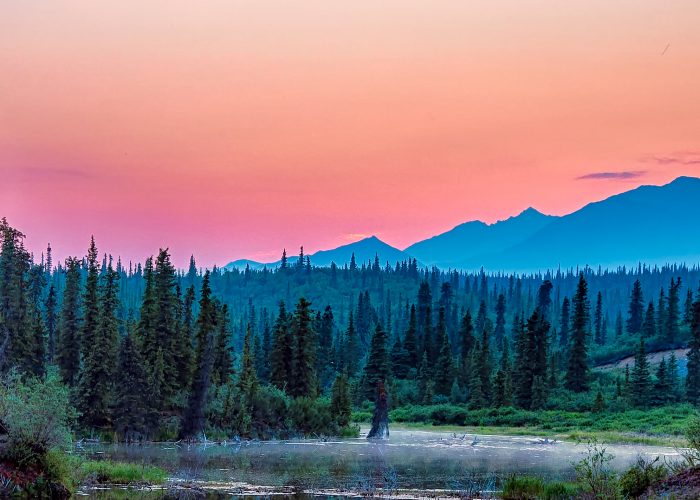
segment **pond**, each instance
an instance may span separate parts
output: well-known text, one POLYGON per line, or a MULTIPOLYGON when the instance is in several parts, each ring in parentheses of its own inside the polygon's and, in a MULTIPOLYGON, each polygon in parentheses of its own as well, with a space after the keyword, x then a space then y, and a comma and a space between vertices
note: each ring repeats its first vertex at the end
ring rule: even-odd
MULTIPOLYGON (((173 482, 194 482, 218 487, 229 493, 308 491, 338 490, 366 495, 378 488, 389 490, 409 489, 423 491, 441 489, 460 491, 478 484, 480 488, 490 489, 502 479, 514 473, 538 475, 550 479, 573 479, 573 464, 586 454, 586 445, 566 441, 551 443, 536 437, 460 434, 444 432, 393 429, 387 442, 370 442, 365 439, 325 440, 254 441, 188 445, 184 444, 112 445, 84 447, 84 453, 93 458, 105 458, 160 466, 168 471, 173 482)), ((613 468, 624 469, 641 454, 649 458, 660 456, 672 459, 679 454, 673 448, 637 445, 606 445, 607 450, 615 457, 611 464, 613 468)), ((100 496, 95 492, 86 492, 93 496, 100 496)))

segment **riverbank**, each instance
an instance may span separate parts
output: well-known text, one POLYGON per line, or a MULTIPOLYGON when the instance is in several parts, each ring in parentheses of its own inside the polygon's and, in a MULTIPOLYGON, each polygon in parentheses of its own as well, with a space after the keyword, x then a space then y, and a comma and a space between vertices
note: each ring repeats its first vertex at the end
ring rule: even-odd
MULTIPOLYGON (((696 408, 687 404, 671 405, 659 408, 639 409, 616 412, 609 411, 589 412, 554 410, 544 410, 532 411, 509 408, 470 410, 462 405, 441 404, 443 405, 407 406, 396 408, 390 412, 391 429, 401 428, 475 434, 495 434, 517 436, 538 436, 552 439, 576 441, 596 438, 599 442, 680 447, 686 446, 685 429, 698 415, 696 408)), ((357 422, 369 422, 368 412, 357 412, 352 415, 357 422)))

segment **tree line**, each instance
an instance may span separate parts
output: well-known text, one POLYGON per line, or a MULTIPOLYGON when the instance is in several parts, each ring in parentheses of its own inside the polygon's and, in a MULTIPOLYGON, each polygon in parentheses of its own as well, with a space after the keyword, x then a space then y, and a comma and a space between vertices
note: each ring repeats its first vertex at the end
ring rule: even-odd
POLYGON ((316 268, 302 252, 293 265, 285 256, 275 270, 198 270, 192 258, 187 272, 177 271, 166 248, 136 267, 99 255, 93 239, 84 258, 72 257, 53 267, 50 247, 38 263, 24 248, 23 234, 3 220, 0 226, 0 371, 14 370, 41 378, 54 366, 70 389, 82 430, 116 434, 123 439, 165 439, 198 437, 207 433, 264 437, 297 434, 340 434, 351 431, 351 411, 373 400, 378 386, 386 387, 393 405, 452 403, 475 409, 509 407, 537 410, 580 402, 588 409, 639 407, 700 400, 700 300, 688 282, 699 279, 698 269, 679 266, 610 271, 585 269, 532 275, 470 273, 421 268, 415 260, 381 266, 378 260, 359 264, 353 259, 342 267, 316 268), (686 377, 673 354, 654 367, 646 360, 649 348, 658 349, 689 346, 686 377), (609 376, 593 369, 596 363, 635 354, 635 362, 622 373, 609 376), (653 288, 665 276, 669 280, 653 298, 645 295, 647 283, 653 288))

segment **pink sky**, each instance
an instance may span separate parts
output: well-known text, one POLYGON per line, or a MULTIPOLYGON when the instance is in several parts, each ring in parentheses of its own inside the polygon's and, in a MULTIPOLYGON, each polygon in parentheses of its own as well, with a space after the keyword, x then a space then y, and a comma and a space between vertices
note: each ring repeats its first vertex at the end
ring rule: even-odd
POLYGON ((194 253, 201 265, 223 264, 235 258, 276 259, 284 246, 293 253, 302 243, 309 251, 336 246, 373 233, 399 248, 470 219, 499 220, 531 206, 552 215, 570 212, 591 201, 647 183, 665 183, 679 175, 700 175, 700 3, 696 0, 466 1, 462 0, 310 1, 115 2, 10 0, 3 3, 0 32, 0 214, 27 234, 27 245, 38 254, 50 240, 58 258, 84 253, 92 233, 100 249, 136 261, 169 245, 178 266, 194 253), (624 173, 621 178, 577 179, 600 172, 624 173))

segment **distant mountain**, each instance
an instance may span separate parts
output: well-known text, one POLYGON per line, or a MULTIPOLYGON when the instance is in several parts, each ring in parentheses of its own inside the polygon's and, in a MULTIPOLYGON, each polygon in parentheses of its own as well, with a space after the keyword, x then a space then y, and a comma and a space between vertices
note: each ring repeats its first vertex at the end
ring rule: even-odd
MULTIPOLYGON (((328 266, 333 262, 340 266, 349 261, 353 251, 358 264, 372 260, 377 254, 382 265, 415 257, 420 264, 454 269, 477 270, 482 267, 489 270, 523 272, 590 265, 608 267, 640 263, 661 264, 676 262, 700 264, 700 218, 697 214, 700 203, 700 178, 680 177, 664 186, 643 186, 590 204, 564 217, 545 215, 530 207, 518 215, 492 224, 475 221, 463 223, 449 231, 411 245, 402 251, 383 242, 374 236, 330 250, 319 251, 310 256, 313 266, 328 266)), ((247 265, 254 269, 278 266, 280 261, 264 264, 246 259, 228 263, 227 268, 243 268, 247 265)), ((296 262, 296 256, 289 256, 289 264, 296 262)))
MULTIPOLYGON (((353 252, 358 266, 369 261, 373 262, 376 255, 383 267, 388 261, 392 266, 398 261, 409 260, 410 256, 406 253, 385 243, 375 236, 372 236, 361 240, 329 250, 322 250, 309 255, 312 265, 323 267, 330 266, 333 261, 340 267, 350 262, 353 252)), ((252 269, 261 269, 265 266, 272 268, 279 266, 280 262, 262 263, 244 259, 229 262, 225 267, 229 269, 236 268, 245 268, 247 264, 252 269)), ((288 256, 288 261, 290 265, 297 262, 298 256, 288 256)))
POLYGON ((452 267, 460 267, 466 263, 477 262, 482 256, 501 251, 524 240, 557 218, 556 216, 544 215, 533 208, 529 208, 518 215, 490 225, 480 221, 472 221, 461 224, 449 231, 414 244, 405 249, 407 253, 412 255, 427 265, 434 265, 445 268, 452 267))
POLYGON ((448 232, 410 246, 405 251, 426 263, 444 267, 475 269, 482 267, 492 270, 517 271, 534 271, 540 269, 589 265, 608 267, 622 265, 634 265, 639 262, 652 263, 683 262, 700 263, 700 219, 697 214, 700 197, 700 179, 692 177, 681 177, 663 186, 643 186, 586 206, 568 215, 559 217, 545 216, 530 208, 516 217, 491 225, 475 222, 463 224, 448 232))

